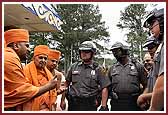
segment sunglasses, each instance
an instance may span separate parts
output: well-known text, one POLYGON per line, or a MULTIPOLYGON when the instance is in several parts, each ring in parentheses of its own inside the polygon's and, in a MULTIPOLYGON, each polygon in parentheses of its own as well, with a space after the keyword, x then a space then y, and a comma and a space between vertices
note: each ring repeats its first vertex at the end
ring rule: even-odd
POLYGON ((49 58, 46 57, 40 56, 37 58, 47 60, 49 58))
POLYGON ((86 53, 90 53, 92 51, 88 50, 81 50, 81 52, 86 53))
POLYGON ((112 49, 113 54, 114 53, 121 52, 121 49, 119 48, 115 48, 117 49, 112 49))
POLYGON ((148 47, 148 49, 152 49, 156 47, 156 44, 150 44, 146 47, 148 47))

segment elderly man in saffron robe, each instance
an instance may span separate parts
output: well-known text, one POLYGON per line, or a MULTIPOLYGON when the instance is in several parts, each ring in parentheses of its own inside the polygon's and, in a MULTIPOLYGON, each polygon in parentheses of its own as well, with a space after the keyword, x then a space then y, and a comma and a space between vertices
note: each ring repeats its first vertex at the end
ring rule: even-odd
MULTIPOLYGON (((49 70, 48 70, 46 66, 48 58, 49 49, 48 46, 44 45, 39 45, 35 47, 34 52, 33 61, 32 61, 24 67, 24 71, 25 75, 29 80, 30 83, 38 87, 43 86, 49 82, 49 80, 53 78, 53 76, 49 70)), ((25 104, 24 109, 24 110, 35 111, 52 111, 56 110, 56 106, 55 103, 57 94, 56 89, 53 89, 38 97, 32 100, 25 104)))

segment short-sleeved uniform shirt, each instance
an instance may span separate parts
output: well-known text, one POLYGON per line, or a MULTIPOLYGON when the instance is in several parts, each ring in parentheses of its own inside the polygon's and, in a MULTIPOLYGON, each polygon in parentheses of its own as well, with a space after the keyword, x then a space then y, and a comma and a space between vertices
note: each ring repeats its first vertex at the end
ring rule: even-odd
POLYGON ((77 62, 71 65, 73 66, 70 67, 66 76, 66 81, 71 82, 69 93, 69 94, 73 96, 88 97, 97 95, 98 93, 99 88, 97 87, 100 86, 101 88, 101 89, 109 86, 110 85, 110 81, 108 77, 105 76, 105 74, 103 74, 102 69, 97 63, 93 62, 92 64, 88 65, 86 65, 81 62, 77 62))
POLYGON ((159 76, 164 73, 164 43, 162 43, 161 52, 160 61, 159 74, 158 73, 159 76))
POLYGON ((154 68, 152 68, 147 77, 148 81, 147 83, 148 93, 150 93, 154 90, 153 89, 156 79, 156 77, 153 77, 153 72, 154 74, 153 69, 154 68))
POLYGON ((165 44, 161 43, 157 50, 156 50, 154 58, 154 64, 152 69, 148 76, 148 81, 147 88, 150 90, 147 92, 152 92, 153 90, 154 85, 156 81, 157 77, 164 73, 164 47, 163 49, 164 45, 165 44))
POLYGON ((144 71, 143 71, 144 69, 142 65, 141 64, 137 65, 134 64, 131 60, 130 58, 129 61, 128 60, 127 64, 123 65, 119 62, 118 62, 112 66, 109 70, 108 75, 112 83, 112 90, 117 93, 129 93, 127 94, 135 93, 139 93, 140 91, 140 84, 142 84, 144 88, 145 86, 146 88, 147 80, 146 76, 143 75, 144 71), (142 71, 140 71, 137 69, 138 68, 142 71), (138 66, 140 67, 137 67, 138 66))

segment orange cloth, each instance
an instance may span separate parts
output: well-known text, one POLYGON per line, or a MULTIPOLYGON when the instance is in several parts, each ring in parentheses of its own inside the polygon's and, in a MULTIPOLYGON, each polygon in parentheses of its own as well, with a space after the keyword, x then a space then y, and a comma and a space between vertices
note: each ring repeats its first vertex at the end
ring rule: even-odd
POLYGON ((6 48, 6 41, 4 39, 4 48, 6 48))
MULTIPOLYGON (((24 71, 25 75, 29 80, 29 82, 35 86, 39 86, 38 87, 45 85, 52 77, 52 75, 50 71, 45 67, 44 71, 41 71, 37 69, 34 63, 34 61, 31 62, 24 67, 24 71)), ((24 104, 23 109, 23 110, 30 111, 39 111, 41 106, 43 103, 47 104, 47 105, 49 108, 50 111, 51 109, 52 104, 54 104, 56 100, 56 91, 57 90, 53 89, 38 97, 33 99, 32 99, 31 103, 30 100, 28 103, 24 104)))
POLYGON ((39 55, 43 54, 48 55, 49 51, 49 47, 46 45, 39 45, 35 47, 34 52, 34 57, 38 55, 39 55))
POLYGON ((55 59, 59 60, 61 55, 61 52, 57 50, 54 50, 50 49, 49 51, 48 58, 51 59, 55 59))
MULTIPOLYGON (((54 76, 58 76, 56 77, 57 79, 57 85, 56 90, 59 90, 61 85, 61 82, 63 74, 57 70, 55 68, 52 72, 53 77, 54 76)), ((60 111, 61 109, 62 108, 58 109, 59 107, 58 106, 60 106, 61 99, 62 98, 59 98, 60 100, 58 100, 58 97, 60 94, 57 94, 56 105, 58 105, 56 107, 56 111, 60 111)))
POLYGON ((19 104, 22 104, 28 101, 38 93, 39 89, 38 87, 31 85, 33 84, 28 83, 28 79, 26 79, 25 75, 24 75, 22 66, 20 60, 18 56, 13 49, 9 48, 5 48, 4 51, 4 106, 5 108, 14 107, 18 107, 19 104))
POLYGON ((54 76, 57 76, 57 91, 60 87, 63 74, 57 70, 55 68, 52 72, 53 77, 54 76))
POLYGON ((9 30, 5 32, 4 31, 4 36, 6 43, 7 46, 9 43, 16 42, 25 42, 23 41, 29 42, 29 32, 27 30, 23 29, 11 29, 9 30))

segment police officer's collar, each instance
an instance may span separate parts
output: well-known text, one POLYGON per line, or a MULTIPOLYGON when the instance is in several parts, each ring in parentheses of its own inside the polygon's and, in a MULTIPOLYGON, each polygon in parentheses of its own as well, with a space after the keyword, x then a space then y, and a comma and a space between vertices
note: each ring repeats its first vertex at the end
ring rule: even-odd
POLYGON ((84 62, 80 61, 79 60, 78 65, 82 65, 83 63, 84 62))
MULTIPOLYGON (((132 65, 130 66, 134 65, 132 59, 130 57, 129 60, 127 64, 132 65)), ((135 63, 136 63, 136 62, 135 61, 135 63)))
POLYGON ((131 60, 132 59, 128 58, 128 62, 124 65, 120 63, 121 62, 117 62, 116 65, 117 66, 123 65, 124 66, 130 64, 128 65, 133 65, 131 60))
POLYGON ((117 60, 116 66, 117 66, 124 65, 122 64, 118 61, 117 60))
MULTIPOLYGON (((94 69, 94 64, 97 62, 92 61, 92 63, 88 64, 86 64, 88 68, 89 67, 93 69, 94 69)), ((85 65, 84 62, 81 61, 77 64, 80 65, 85 65)))

